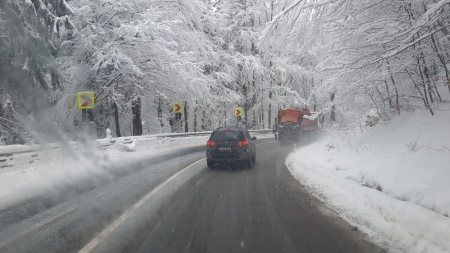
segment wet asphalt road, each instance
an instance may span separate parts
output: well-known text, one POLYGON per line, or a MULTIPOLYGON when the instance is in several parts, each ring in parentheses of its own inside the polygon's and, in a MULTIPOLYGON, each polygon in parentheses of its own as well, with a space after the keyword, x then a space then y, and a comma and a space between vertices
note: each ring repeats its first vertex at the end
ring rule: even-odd
POLYGON ((351 226, 328 211, 324 214, 326 207, 309 194, 289 173, 284 163, 285 158, 292 149, 288 146, 281 147, 272 140, 258 140, 256 163, 252 169, 242 169, 235 166, 218 166, 213 170, 207 169, 204 159, 193 165, 175 177, 171 176, 204 157, 204 152, 194 150, 143 164, 138 168, 130 168, 131 172, 102 183, 86 191, 51 198, 47 196, 41 200, 51 203, 43 206, 38 198, 28 203, 23 203, 8 210, 0 210, 0 252, 78 252, 83 249, 87 252, 334 252, 350 253, 355 252, 385 252, 365 240, 360 232, 351 230, 351 226), (89 243, 95 247, 88 251, 85 246, 89 243))

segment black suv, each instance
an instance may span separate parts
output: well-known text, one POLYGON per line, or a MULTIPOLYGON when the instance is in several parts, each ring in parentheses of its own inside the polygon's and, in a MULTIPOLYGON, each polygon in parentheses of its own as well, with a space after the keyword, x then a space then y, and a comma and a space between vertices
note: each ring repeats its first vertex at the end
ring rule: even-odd
POLYGON ((237 127, 223 127, 214 130, 207 143, 206 159, 208 168, 212 169, 216 163, 230 163, 237 162, 244 163, 249 168, 251 168, 256 158, 256 146, 254 142, 256 137, 252 138, 247 130, 237 127))

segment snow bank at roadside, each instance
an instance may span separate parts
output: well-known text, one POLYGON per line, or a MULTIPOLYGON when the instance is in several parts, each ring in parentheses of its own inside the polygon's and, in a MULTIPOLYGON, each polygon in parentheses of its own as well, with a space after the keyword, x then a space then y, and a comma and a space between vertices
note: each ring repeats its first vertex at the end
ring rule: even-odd
POLYGON ((60 189, 73 184, 84 178, 112 178, 110 169, 111 165, 123 165, 127 168, 127 164, 138 162, 142 160, 160 156, 180 149, 202 145, 206 142, 207 136, 192 137, 153 139, 134 139, 132 143, 123 143, 119 141, 103 150, 99 150, 94 143, 67 148, 49 149, 37 152, 20 154, 14 154, 14 159, 9 162, 8 166, 0 169, 0 209, 38 194, 43 191, 51 191, 57 193, 60 189))
POLYGON ((450 252, 450 198, 450 112, 446 111, 437 112, 433 117, 423 111, 403 112, 401 116, 393 119, 386 124, 381 123, 364 133, 348 138, 331 135, 290 155, 286 162, 292 174, 314 194, 351 223, 357 226, 371 238, 393 252, 450 252))

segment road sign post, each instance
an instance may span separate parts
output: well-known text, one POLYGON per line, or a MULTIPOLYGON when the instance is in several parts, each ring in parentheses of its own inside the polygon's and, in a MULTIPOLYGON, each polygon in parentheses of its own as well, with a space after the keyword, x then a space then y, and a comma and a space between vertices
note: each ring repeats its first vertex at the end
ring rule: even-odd
POLYGON ((84 109, 80 110, 82 111, 82 122, 94 122, 94 114, 93 109, 84 109))
POLYGON ((182 114, 180 113, 175 113, 175 119, 176 121, 180 121, 182 116, 182 114))
POLYGON ((243 112, 242 108, 238 107, 236 108, 234 108, 234 115, 236 116, 237 122, 241 122, 241 119, 243 112))
POLYGON ((79 92, 77 95, 78 108, 81 110, 82 114, 82 122, 94 122, 94 115, 93 108, 95 108, 95 100, 94 93, 92 92, 79 92))
POLYGON ((94 118, 95 98, 95 96, 93 92, 81 92, 77 93, 77 101, 78 107, 81 111, 81 125, 83 130, 82 131, 88 134, 89 138, 94 137, 95 137, 94 118))
POLYGON ((184 111, 184 107, 182 102, 174 102, 172 105, 172 111, 175 115, 175 119, 176 121, 180 121, 181 120, 182 114, 184 111))

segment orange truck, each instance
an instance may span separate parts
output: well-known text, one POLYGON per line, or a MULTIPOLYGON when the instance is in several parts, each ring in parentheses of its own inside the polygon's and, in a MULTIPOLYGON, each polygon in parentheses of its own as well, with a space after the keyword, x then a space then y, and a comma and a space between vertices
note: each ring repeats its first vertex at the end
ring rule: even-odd
POLYGON ((308 109, 296 109, 294 108, 292 109, 279 110, 279 111, 275 120, 275 124, 273 128, 273 132, 275 135, 275 139, 278 139, 280 143, 291 142, 296 142, 300 141, 303 135, 309 132, 314 131, 318 129, 318 118, 316 112, 312 112, 308 109))

